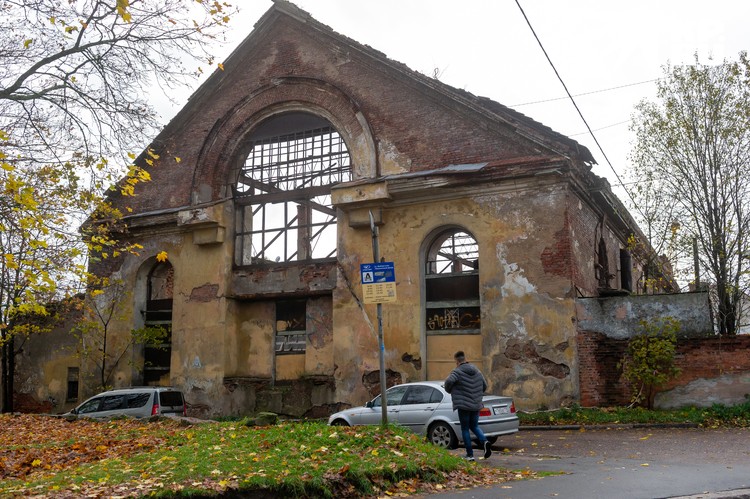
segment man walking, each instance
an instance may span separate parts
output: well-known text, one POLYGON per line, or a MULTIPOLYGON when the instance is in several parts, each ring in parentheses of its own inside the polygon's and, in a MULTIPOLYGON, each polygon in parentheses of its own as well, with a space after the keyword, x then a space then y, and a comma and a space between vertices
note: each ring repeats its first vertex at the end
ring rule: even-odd
POLYGON ((453 409, 457 410, 461 427, 462 436, 466 450, 465 459, 474 461, 471 436, 470 432, 474 433, 484 450, 484 459, 491 457, 491 445, 478 425, 479 412, 482 407, 482 399, 487 386, 485 378, 477 367, 466 361, 464 351, 457 351, 454 356, 456 366, 445 381, 444 385, 446 390, 452 397, 453 409))

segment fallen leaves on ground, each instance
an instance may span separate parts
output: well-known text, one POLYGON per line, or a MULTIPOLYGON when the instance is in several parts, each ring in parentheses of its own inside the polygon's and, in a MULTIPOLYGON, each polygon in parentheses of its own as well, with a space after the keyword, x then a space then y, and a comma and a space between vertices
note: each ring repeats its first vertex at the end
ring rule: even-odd
POLYGON ((63 418, 45 416, 17 415, 1 415, 0 420, 0 479, 11 478, 24 478, 31 474, 72 468, 83 464, 114 457, 120 457, 147 451, 163 443, 164 439, 154 436, 153 432, 144 433, 146 422, 135 420, 119 420, 115 422, 105 423, 87 420, 68 421, 63 418))

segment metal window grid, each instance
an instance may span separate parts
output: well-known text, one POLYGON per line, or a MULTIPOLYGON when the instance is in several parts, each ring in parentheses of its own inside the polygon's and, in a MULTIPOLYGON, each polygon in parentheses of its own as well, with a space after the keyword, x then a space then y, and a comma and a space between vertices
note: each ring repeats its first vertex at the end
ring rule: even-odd
POLYGON ((465 232, 455 232, 444 239, 438 251, 436 260, 427 262, 427 274, 441 274, 461 272, 474 272, 477 270, 478 254, 478 246, 475 239, 470 235, 465 232))
POLYGON ((237 240, 237 264, 303 260, 334 257, 336 253, 336 213, 331 204, 330 189, 333 184, 350 180, 351 174, 349 153, 341 136, 330 126, 297 133, 277 136, 252 142, 250 152, 239 174, 235 190, 235 199, 238 205, 237 240))

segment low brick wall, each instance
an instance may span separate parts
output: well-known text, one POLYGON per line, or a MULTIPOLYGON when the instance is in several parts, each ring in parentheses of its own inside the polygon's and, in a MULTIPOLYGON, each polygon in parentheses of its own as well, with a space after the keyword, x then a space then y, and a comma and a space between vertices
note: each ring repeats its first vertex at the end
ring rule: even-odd
MULTIPOLYGON (((750 335, 730 337, 691 338, 678 340, 676 362, 682 373, 677 378, 661 388, 660 393, 670 397, 662 397, 663 405, 675 406, 680 405, 709 405, 714 402, 724 403, 728 405, 741 402, 746 393, 750 395, 750 335), (700 383, 710 383, 713 389, 711 400, 707 399, 699 387, 700 383), (717 383, 720 378, 723 382, 717 383)), ((622 376, 622 369, 618 367, 626 349, 627 340, 611 338, 597 332, 579 331, 577 338, 579 369, 580 402, 583 407, 625 405, 630 403, 631 393, 629 386, 622 376)), ((660 400, 657 396, 657 407, 660 400)))

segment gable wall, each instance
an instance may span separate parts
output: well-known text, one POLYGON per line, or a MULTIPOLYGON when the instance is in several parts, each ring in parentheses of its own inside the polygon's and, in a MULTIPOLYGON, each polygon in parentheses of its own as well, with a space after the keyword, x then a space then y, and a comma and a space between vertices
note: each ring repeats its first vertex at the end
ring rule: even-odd
POLYGON ((296 103, 326 110, 345 137, 355 159, 359 176, 370 176, 428 169, 458 163, 471 163, 538 154, 541 150, 530 142, 518 140, 513 127, 492 123, 451 100, 416 84, 398 70, 387 69, 341 43, 334 43, 325 35, 306 31, 290 19, 281 18, 273 28, 253 34, 255 44, 234 58, 207 88, 195 93, 188 108, 178 115, 153 144, 161 155, 154 168, 148 168, 154 181, 139 186, 139 197, 128 200, 138 212, 188 205, 222 197, 233 165, 241 153, 243 139, 269 111, 296 103), (367 135, 378 138, 372 145, 367 143, 367 135))

